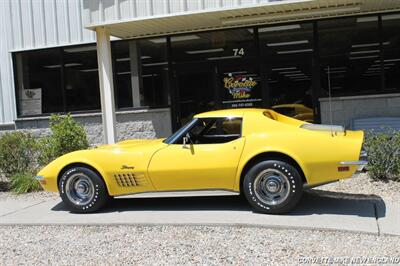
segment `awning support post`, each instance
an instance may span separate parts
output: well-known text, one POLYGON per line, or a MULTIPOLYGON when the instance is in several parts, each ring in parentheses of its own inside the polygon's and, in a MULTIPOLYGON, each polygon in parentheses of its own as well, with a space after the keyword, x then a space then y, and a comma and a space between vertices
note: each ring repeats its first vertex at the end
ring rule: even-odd
POLYGON ((101 100, 102 120, 103 125, 104 139, 105 143, 110 144, 115 143, 116 139, 116 123, 114 94, 113 79, 112 65, 111 56, 110 39, 110 35, 107 30, 103 27, 96 27, 97 51, 99 79, 101 100))

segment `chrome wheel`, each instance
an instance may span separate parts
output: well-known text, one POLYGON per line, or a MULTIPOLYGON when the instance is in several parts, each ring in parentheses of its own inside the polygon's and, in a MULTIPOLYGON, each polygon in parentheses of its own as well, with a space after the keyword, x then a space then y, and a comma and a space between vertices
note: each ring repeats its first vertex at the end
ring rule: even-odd
POLYGON ((68 198, 71 202, 77 205, 85 205, 89 203, 93 199, 95 192, 93 181, 86 175, 82 173, 77 173, 69 177, 65 185, 65 191, 68 198))
POLYGON ((265 204, 270 205, 278 205, 285 201, 288 197, 290 192, 290 184, 289 180, 286 175, 284 175, 281 171, 274 169, 266 169, 259 173, 256 177, 254 183, 254 190, 257 198, 265 204))

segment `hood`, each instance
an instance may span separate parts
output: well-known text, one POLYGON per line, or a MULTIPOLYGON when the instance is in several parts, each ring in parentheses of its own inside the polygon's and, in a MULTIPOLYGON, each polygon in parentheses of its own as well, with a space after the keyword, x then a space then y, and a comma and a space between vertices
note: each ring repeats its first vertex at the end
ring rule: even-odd
POLYGON ((121 149, 144 146, 148 145, 152 145, 162 143, 162 141, 165 139, 131 139, 133 140, 129 140, 121 141, 115 144, 104 145, 100 145, 95 148, 96 149, 121 149))

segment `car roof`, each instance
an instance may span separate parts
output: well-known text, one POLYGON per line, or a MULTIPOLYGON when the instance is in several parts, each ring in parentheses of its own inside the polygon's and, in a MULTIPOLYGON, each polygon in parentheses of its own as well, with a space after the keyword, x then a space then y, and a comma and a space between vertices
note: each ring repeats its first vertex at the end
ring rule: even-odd
POLYGON ((256 112, 265 111, 265 109, 251 108, 239 108, 237 109, 227 109, 211 111, 206 112, 198 114, 193 117, 198 118, 217 117, 243 117, 244 115, 244 113, 252 112, 256 112))

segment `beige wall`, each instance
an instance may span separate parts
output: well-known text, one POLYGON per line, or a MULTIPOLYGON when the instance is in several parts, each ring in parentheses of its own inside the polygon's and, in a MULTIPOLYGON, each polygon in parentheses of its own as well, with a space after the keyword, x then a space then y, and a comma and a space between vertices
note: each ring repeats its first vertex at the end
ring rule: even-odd
MULTIPOLYGON (((331 99, 333 124, 349 127, 352 119, 372 117, 400 117, 400 94, 384 94, 382 95, 349 96, 345 97, 334 97, 331 99)), ((319 99, 321 107, 321 123, 326 124, 330 124, 329 105, 328 97, 319 99)))

